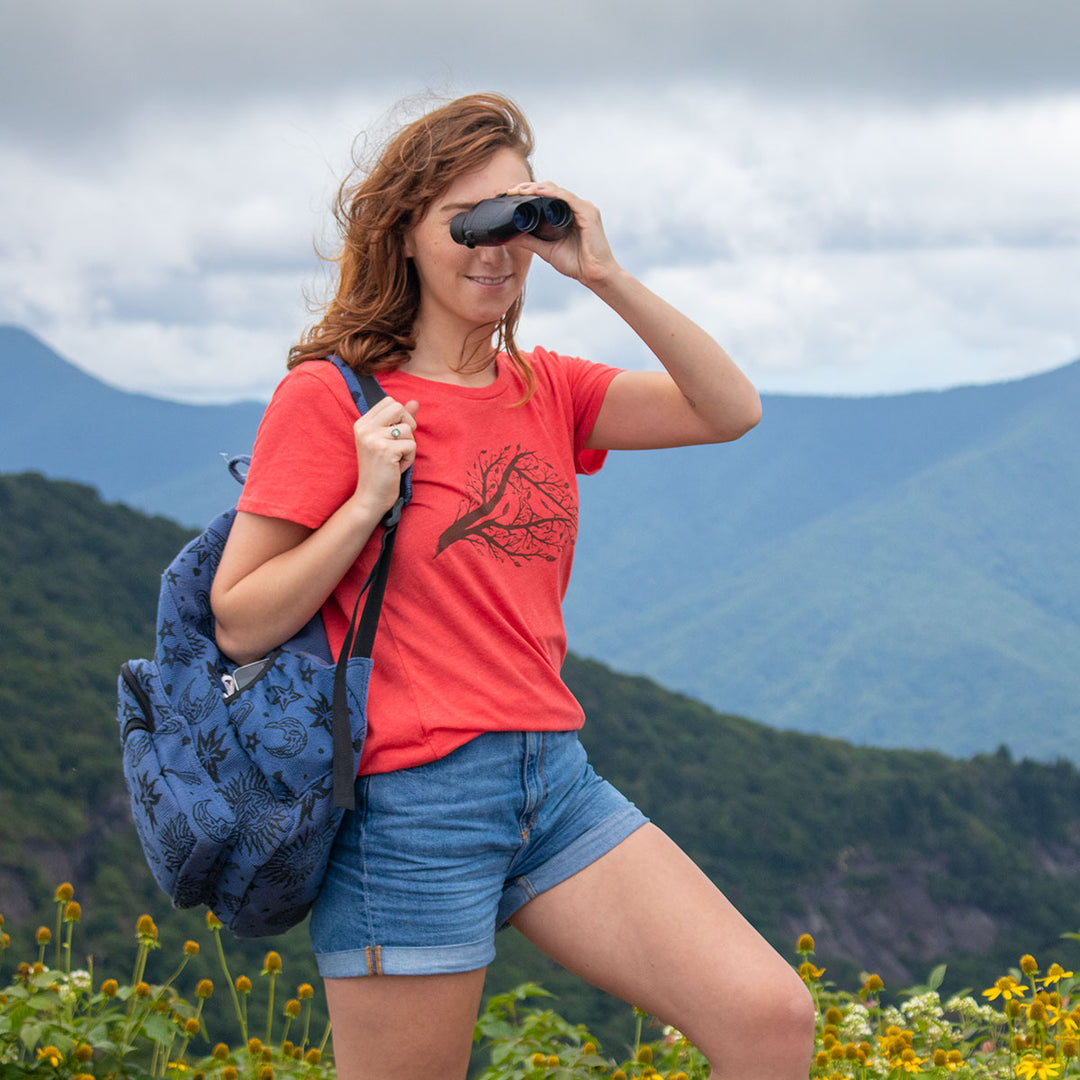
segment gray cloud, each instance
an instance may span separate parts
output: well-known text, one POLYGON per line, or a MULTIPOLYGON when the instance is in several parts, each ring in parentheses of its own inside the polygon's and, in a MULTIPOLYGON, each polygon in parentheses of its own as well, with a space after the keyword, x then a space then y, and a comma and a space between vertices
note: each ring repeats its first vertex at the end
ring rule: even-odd
MULTIPOLYGON (((1080 78, 1070 51, 1080 36, 1080 3, 1000 0, 824 0, 585 2, 508 10, 478 0, 367 11, 337 0, 162 4, 140 0, 18 0, 4 7, 0 52, 0 320, 23 323, 96 373, 124 386, 195 400, 267 395, 298 329, 310 319, 304 289, 321 296, 325 278, 311 247, 327 234, 329 202, 356 132, 394 125, 393 101, 426 88, 449 95, 492 86, 518 96, 538 131, 537 170, 600 204, 616 253, 629 268, 690 313, 733 350, 765 390, 873 392, 1009 377, 1067 362, 1080 351, 1073 283, 1080 273, 1080 78)), ((573 283, 538 265, 531 277, 523 340, 632 366, 653 362, 623 324, 573 283)))
POLYGON ((853 0, 758 0, 670 0, 557 0, 542 7, 507 8, 476 0, 357 4, 354 0, 153 3, 142 0, 41 0, 5 5, 0 97, 11 104, 0 123, 44 139, 96 130, 133 111, 181 101, 188 110, 213 112, 230 103, 288 97, 315 100, 368 91, 381 100, 426 88, 456 92, 481 86, 525 93, 537 85, 572 93, 690 79, 796 97, 822 95, 920 100, 1058 92, 1080 85, 1074 49, 1080 38, 1080 6, 1071 0, 908 0, 904 4, 853 0))

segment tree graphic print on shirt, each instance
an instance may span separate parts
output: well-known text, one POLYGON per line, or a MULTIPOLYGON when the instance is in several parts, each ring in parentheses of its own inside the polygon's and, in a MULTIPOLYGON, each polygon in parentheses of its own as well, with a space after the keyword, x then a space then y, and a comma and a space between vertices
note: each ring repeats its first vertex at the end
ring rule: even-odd
POLYGON ((504 446, 501 451, 482 451, 466 477, 466 493, 455 521, 439 537, 435 556, 457 541, 467 541, 499 560, 507 560, 517 567, 534 558, 552 562, 576 539, 577 507, 573 489, 558 470, 533 452, 519 446, 504 446))

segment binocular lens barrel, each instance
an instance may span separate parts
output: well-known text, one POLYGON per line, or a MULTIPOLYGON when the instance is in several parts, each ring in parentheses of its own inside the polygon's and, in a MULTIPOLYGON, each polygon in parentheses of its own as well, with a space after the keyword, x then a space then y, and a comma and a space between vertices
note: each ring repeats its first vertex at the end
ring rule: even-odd
POLYGON ((541 210, 533 203, 522 203, 515 207, 512 220, 514 225, 519 232, 532 232, 540 222, 541 216, 541 210))
POLYGON ((468 247, 500 245, 523 233, 531 233, 543 240, 556 240, 566 235, 573 223, 573 213, 568 203, 563 200, 544 196, 518 196, 504 195, 480 201, 472 209, 455 215, 450 223, 450 232, 453 240, 468 247))
POLYGON ((547 199, 544 206, 544 214, 546 222, 551 226, 557 228, 567 228, 572 224, 573 214, 569 206, 564 200, 556 199, 547 199))

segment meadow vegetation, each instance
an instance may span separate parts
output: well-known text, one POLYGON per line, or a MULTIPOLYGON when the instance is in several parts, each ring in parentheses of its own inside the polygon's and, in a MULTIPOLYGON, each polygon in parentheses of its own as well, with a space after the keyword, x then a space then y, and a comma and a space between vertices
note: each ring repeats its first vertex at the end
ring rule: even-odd
MULTIPOLYGON (((270 950, 255 977, 231 970, 219 920, 207 911, 204 935, 221 971, 218 979, 184 980, 189 964, 206 943, 188 939, 176 957, 161 956, 157 924, 148 913, 133 919, 131 970, 111 973, 73 964, 82 909, 69 882, 55 889, 55 911, 47 922, 14 938, 0 921, 0 1079, 29 1076, 93 1080, 333 1080, 329 1025, 312 1023, 315 987, 288 982, 280 954, 270 950), (248 1004, 260 997, 266 1021, 254 1021, 248 1004), (150 973, 158 966, 167 973, 159 982, 150 973)), ((945 965, 934 968, 925 984, 894 992, 875 973, 864 973, 855 989, 839 989, 816 964, 814 938, 805 933, 795 942, 796 964, 817 1005, 816 1045, 809 1077, 822 1080, 898 1080, 915 1075, 966 1080, 1054 1080, 1080 1074, 1080 978, 1055 960, 1043 965, 1028 953, 989 987, 940 996, 945 965)), ((550 994, 532 982, 490 997, 477 1023, 475 1076, 482 1080, 703 1080, 710 1072, 702 1056, 681 1034, 634 1010, 634 1038, 628 1045, 605 1047, 581 1024, 572 1023, 548 1007, 550 994)))

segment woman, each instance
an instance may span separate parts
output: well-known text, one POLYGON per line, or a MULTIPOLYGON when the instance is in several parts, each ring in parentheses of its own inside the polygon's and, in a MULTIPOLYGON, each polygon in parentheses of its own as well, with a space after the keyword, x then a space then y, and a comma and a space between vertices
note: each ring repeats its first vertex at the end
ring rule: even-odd
POLYGON ((396 497, 402 472, 413 465, 413 498, 403 517, 377 639, 355 813, 346 816, 310 926, 331 1012, 337 1068, 342 1077, 464 1077, 495 930, 511 924, 562 965, 680 1029, 707 1055, 718 1077, 806 1077, 814 1022, 811 1001, 798 977, 669 838, 588 767, 576 734, 584 716, 558 675, 566 647, 560 612, 577 528, 576 474, 598 470, 607 452, 734 440, 758 422, 757 392, 714 340, 617 265, 594 206, 530 173, 531 133, 517 106, 497 95, 471 95, 430 112, 394 136, 372 169, 338 198, 344 237, 338 289, 320 321, 291 352, 290 367, 263 420, 237 518, 215 580, 212 599, 220 647, 239 663, 256 659, 292 635, 319 609, 336 650, 377 544, 378 523, 396 497), (622 371, 537 350, 524 356, 513 342, 526 276, 534 254, 590 290, 624 319, 663 364, 664 372, 622 371), (551 242, 524 233, 502 246, 462 247, 449 234, 454 215, 503 193, 561 197, 575 215, 569 235, 551 242), (388 395, 359 420, 336 368, 320 360, 332 354, 377 377, 388 395))

